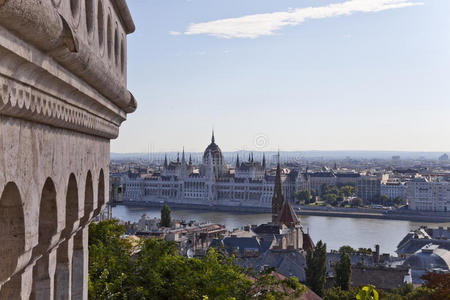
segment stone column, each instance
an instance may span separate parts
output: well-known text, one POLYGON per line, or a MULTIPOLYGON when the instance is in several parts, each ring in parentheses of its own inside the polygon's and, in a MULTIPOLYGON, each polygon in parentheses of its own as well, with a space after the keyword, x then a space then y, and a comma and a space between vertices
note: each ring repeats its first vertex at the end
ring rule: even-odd
POLYGON ((34 266, 30 265, 21 272, 13 276, 10 280, 0 287, 0 299, 17 299, 26 300, 30 299, 30 297, 32 286, 32 279, 33 267, 34 266))
POLYGON ((73 245, 72 273, 72 300, 88 300, 88 226, 85 226, 81 231, 77 232, 74 238, 73 245))
POLYGON ((54 295, 56 300, 62 300, 71 299, 72 270, 73 239, 74 238, 70 238, 62 243, 58 248, 57 255, 57 261, 55 275, 55 281, 54 283, 55 287, 55 291, 54 295))
POLYGON ((36 264, 33 269, 33 283, 31 299, 42 300, 54 299, 54 278, 56 263, 56 247, 47 253, 44 253, 42 257, 37 260, 36 264))

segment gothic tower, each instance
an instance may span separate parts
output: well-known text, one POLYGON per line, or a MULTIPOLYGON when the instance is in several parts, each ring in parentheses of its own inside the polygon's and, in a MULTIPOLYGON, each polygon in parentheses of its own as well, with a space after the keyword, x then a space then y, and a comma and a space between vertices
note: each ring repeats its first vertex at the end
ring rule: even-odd
POLYGON ((279 221, 279 216, 284 203, 284 199, 282 191, 281 174, 281 170, 280 166, 279 157, 278 159, 277 168, 276 173, 274 191, 272 199, 272 223, 278 223, 279 221))

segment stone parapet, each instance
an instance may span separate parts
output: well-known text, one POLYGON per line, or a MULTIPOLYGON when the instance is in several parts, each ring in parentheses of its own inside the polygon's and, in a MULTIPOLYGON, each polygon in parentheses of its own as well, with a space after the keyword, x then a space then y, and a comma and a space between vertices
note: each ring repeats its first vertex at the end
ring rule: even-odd
POLYGON ((88 299, 88 225, 102 210, 108 201, 110 140, 118 136, 120 124, 136 109, 136 101, 127 89, 126 74, 126 35, 134 31, 134 25, 125 0, 0 0, 0 299, 88 299))

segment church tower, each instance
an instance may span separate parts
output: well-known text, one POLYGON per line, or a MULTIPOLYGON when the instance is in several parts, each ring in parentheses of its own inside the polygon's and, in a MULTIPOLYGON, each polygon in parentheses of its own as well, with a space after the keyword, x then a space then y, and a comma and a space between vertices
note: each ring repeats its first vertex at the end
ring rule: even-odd
POLYGON ((280 213, 284 203, 284 199, 282 191, 281 175, 281 171, 279 159, 279 154, 278 156, 278 160, 276 173, 274 191, 272 199, 272 223, 276 224, 279 223, 279 219, 280 213))

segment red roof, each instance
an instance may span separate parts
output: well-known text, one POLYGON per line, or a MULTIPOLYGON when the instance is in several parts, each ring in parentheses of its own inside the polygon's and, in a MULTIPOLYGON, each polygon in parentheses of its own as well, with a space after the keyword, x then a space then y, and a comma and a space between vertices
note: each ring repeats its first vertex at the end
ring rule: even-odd
POLYGON ((284 224, 289 227, 292 227, 300 224, 300 222, 297 217, 290 204, 286 201, 285 201, 281 210, 279 221, 282 224, 284 224))

